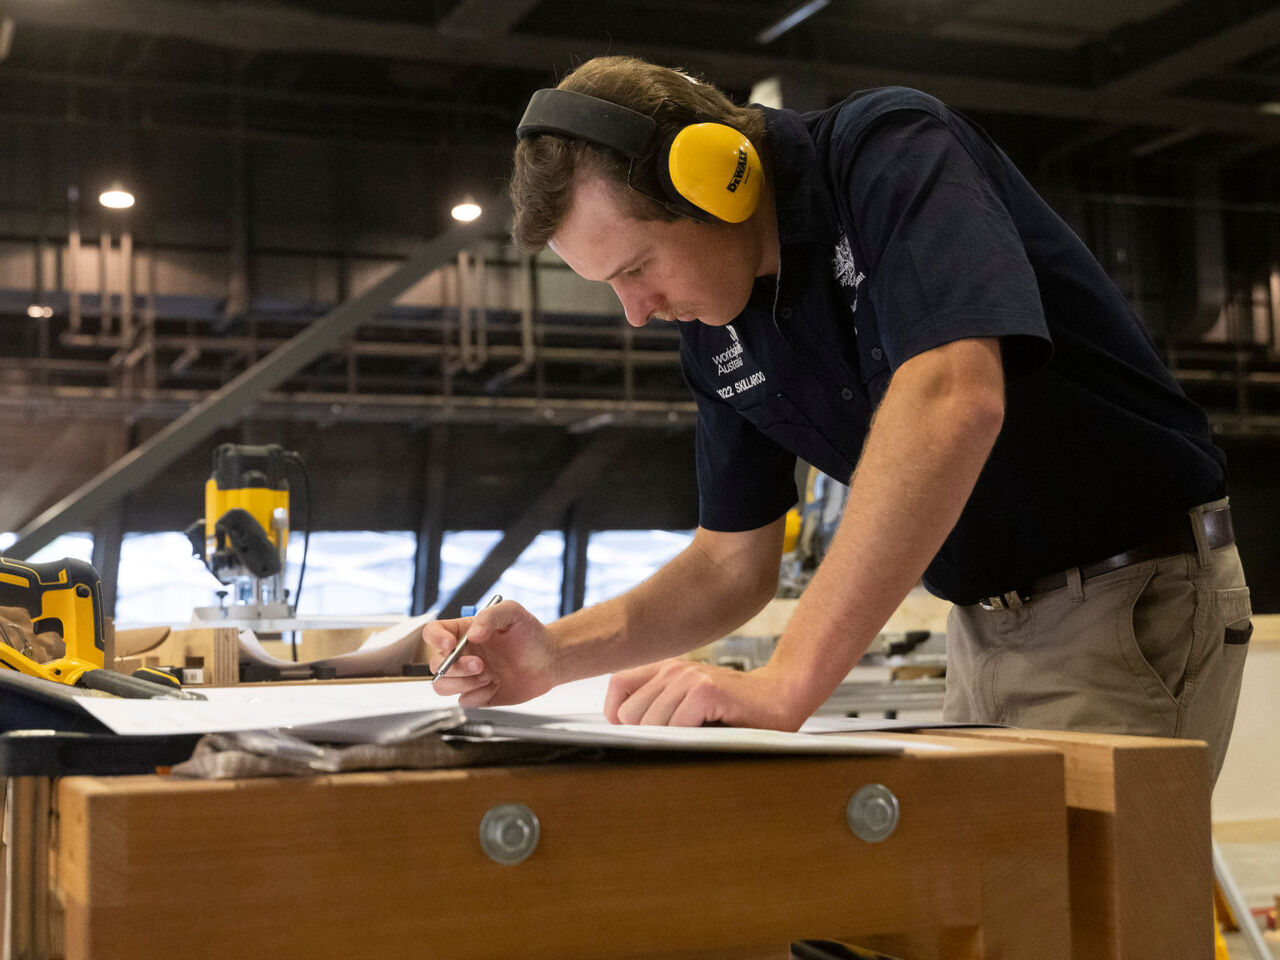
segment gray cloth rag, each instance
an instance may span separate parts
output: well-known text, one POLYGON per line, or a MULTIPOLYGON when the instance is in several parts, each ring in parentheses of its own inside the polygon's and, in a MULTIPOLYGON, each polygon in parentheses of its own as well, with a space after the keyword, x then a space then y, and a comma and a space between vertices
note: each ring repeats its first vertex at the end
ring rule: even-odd
POLYGON ((276 776, 313 776, 317 774, 363 770, 455 768, 549 762, 600 754, 598 749, 508 741, 472 741, 444 738, 439 731, 426 732, 410 740, 386 744, 362 743, 340 746, 316 746, 274 731, 208 734, 198 742, 190 759, 170 768, 173 776, 215 780, 276 776))

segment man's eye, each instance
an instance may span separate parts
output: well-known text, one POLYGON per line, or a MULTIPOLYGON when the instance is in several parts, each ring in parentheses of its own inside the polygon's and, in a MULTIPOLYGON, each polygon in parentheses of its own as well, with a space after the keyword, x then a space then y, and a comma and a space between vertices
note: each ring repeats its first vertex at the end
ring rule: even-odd
POLYGON ((633 279, 639 277, 644 269, 644 265, 639 265, 627 271, 625 275, 633 279))

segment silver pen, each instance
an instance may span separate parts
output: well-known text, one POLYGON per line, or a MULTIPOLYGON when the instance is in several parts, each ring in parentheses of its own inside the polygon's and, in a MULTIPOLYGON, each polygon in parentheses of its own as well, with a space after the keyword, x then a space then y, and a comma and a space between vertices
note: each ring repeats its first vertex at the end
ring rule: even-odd
MULTIPOLYGON (((468 641, 470 628, 457 645, 443 660, 431 680, 432 685, 443 676, 461 654, 468 641)), ((499 603, 503 598, 495 593, 481 609, 485 609, 499 603)))

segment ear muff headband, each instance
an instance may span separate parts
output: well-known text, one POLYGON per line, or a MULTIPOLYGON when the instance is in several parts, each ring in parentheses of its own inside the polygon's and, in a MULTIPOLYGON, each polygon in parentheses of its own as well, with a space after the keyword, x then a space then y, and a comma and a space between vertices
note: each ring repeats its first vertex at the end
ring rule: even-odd
POLYGON ((538 90, 533 95, 517 128, 517 137, 522 140, 540 134, 556 134, 614 149, 633 160, 643 156, 653 139, 657 124, 652 118, 614 103, 579 93, 551 88, 538 90))
POLYGON ((534 93, 517 128, 517 138, 523 139, 542 134, 553 134, 581 140, 618 151, 633 162, 627 184, 680 215, 703 222, 722 221, 736 223, 746 220, 756 210, 763 181, 763 168, 753 144, 738 130, 723 124, 706 122, 687 125, 656 153, 657 176, 667 196, 655 196, 633 183, 631 176, 636 161, 653 150, 657 124, 652 118, 614 103, 572 91, 545 88, 534 93))

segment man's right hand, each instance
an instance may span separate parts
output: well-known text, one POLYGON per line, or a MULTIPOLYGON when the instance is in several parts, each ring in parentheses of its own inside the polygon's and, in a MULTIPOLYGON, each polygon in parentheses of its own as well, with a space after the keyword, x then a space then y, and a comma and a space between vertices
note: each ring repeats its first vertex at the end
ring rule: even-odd
POLYGON ((460 695, 459 704, 464 707, 499 706, 521 703, 546 692, 556 685, 556 642, 547 627, 515 601, 506 600, 480 611, 473 617, 429 622, 423 629, 423 637, 431 651, 429 662, 433 673, 466 633, 469 637, 466 650, 435 685, 436 692, 444 696, 460 695))

